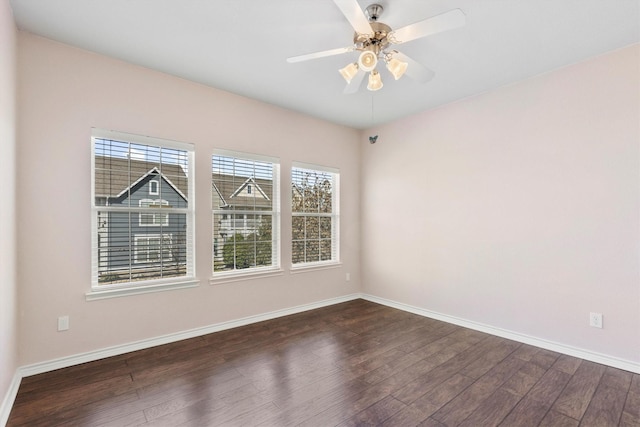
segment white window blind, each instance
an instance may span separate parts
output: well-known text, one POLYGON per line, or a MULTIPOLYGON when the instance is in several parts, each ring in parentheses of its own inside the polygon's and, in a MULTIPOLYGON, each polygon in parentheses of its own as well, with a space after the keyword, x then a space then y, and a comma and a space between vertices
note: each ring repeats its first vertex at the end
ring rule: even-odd
POLYGON ((339 262, 339 171, 329 168, 303 164, 295 164, 291 172, 292 232, 292 265, 297 266, 332 263, 339 262))
POLYGON ((193 148, 191 144, 105 131, 94 130, 92 138, 92 288, 97 291, 111 288, 134 287, 176 282, 194 278, 194 250, 193 227, 194 221, 193 148))
POLYGON ((227 151, 215 153, 212 157, 212 210, 213 232, 213 277, 231 273, 244 273, 280 269, 279 251, 279 220, 280 208, 278 183, 279 177, 279 165, 277 159, 227 151))

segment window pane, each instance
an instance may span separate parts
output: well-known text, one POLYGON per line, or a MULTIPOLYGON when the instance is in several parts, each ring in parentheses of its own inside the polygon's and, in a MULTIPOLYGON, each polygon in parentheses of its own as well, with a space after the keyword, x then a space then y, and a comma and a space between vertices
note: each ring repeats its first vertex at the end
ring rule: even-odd
POLYGON ((308 239, 314 239, 314 240, 319 238, 319 218, 314 216, 307 216, 305 224, 305 238, 308 239))
POLYGON ((321 240, 320 243, 320 260, 323 261, 327 261, 332 259, 332 242, 329 238, 329 240, 321 240))
POLYGON ((305 235, 305 217, 298 217, 294 216, 292 219, 292 236, 293 240, 300 240, 304 239, 305 235))
POLYGON ((292 261, 295 265, 297 263, 301 263, 305 262, 305 242, 303 241, 293 241, 292 248, 292 261))
POLYGON ((322 239, 331 239, 331 232, 332 234, 331 225, 331 218, 329 217, 322 217, 318 219, 320 223, 319 236, 322 239))
POLYGON ((306 257, 305 262, 315 262, 320 260, 319 255, 319 240, 307 240, 305 246, 306 257))

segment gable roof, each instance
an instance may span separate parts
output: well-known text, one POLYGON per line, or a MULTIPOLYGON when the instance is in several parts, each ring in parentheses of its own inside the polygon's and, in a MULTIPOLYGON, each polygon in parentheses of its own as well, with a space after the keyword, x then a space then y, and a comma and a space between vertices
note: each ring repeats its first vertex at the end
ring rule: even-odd
POLYGON ((241 177, 224 174, 212 173, 213 188, 220 198, 220 205, 213 207, 226 208, 233 207, 241 209, 243 208, 252 209, 256 208, 267 209, 271 208, 273 195, 273 181, 254 177, 241 177), (250 184, 254 184, 256 191, 250 195, 244 193, 243 191, 250 184))
POLYGON ((271 200, 269 196, 268 197, 259 185, 258 185, 253 177, 249 177, 251 178, 246 179, 244 183, 230 196, 232 198, 241 195, 243 190, 250 184, 254 184, 264 199, 271 200))
POLYGON ((124 195, 138 184, 151 175, 156 175, 160 176, 182 197, 187 201, 188 187, 188 179, 186 174, 181 166, 176 164, 151 162, 140 160, 103 156, 95 156, 95 197, 117 198, 124 195))

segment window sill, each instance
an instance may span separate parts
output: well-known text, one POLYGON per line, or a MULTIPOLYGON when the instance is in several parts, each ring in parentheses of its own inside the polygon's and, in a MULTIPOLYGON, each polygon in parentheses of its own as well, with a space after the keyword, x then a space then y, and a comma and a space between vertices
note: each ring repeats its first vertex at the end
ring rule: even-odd
POLYGON ((342 263, 338 261, 338 262, 313 263, 311 263, 302 265, 292 266, 291 265, 290 274, 296 274, 310 272, 320 270, 330 269, 342 267, 342 263))
POLYGON ((242 272, 220 273, 213 277, 209 279, 210 285, 217 285, 227 283, 270 277, 275 276, 280 276, 284 274, 284 270, 280 269, 275 269, 266 271, 242 272))
POLYGON ((86 300, 89 301, 127 296, 173 290, 197 287, 200 281, 195 278, 191 279, 187 279, 179 282, 164 283, 134 287, 129 287, 115 288, 100 290, 91 290, 85 294, 86 300))

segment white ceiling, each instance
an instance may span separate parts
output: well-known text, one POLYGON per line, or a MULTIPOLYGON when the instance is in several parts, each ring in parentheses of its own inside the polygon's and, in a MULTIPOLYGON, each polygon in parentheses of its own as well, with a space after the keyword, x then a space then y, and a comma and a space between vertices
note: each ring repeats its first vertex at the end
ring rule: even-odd
POLYGON ((385 87, 377 92, 369 92, 364 85, 356 95, 342 95, 345 83, 337 70, 357 58, 356 52, 292 64, 286 62, 287 57, 347 46, 352 43, 353 30, 333 0, 13 0, 11 4, 18 28, 52 39, 238 94, 352 127, 362 129, 483 92, 640 41, 640 0, 357 0, 363 9, 371 3, 379 3, 386 9, 379 20, 396 29, 455 8, 461 8, 466 16, 467 26, 402 44, 397 48, 435 72, 435 79, 422 85, 405 77, 395 82, 387 72, 382 73, 385 87))

